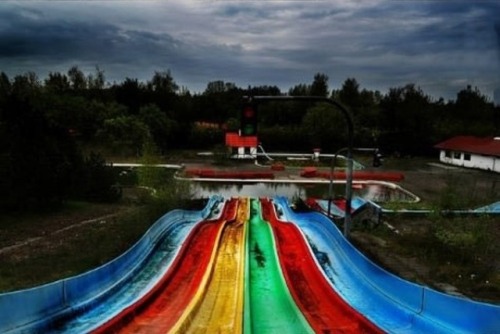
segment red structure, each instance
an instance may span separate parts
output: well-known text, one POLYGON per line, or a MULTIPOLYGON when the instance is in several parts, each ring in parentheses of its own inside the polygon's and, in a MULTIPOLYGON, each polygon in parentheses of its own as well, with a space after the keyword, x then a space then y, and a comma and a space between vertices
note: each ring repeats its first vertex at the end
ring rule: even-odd
MULTIPOLYGON (((353 180, 374 180, 378 181, 399 182, 404 179, 404 174, 398 172, 380 171, 353 171, 353 180)), ((300 174, 302 177, 311 178, 321 178, 328 179, 332 178, 335 180, 346 180, 346 173, 343 171, 334 171, 333 175, 329 172, 323 171, 319 171, 314 167, 305 167, 300 174)))
POLYGON ((189 168, 185 170, 185 175, 188 177, 194 177, 212 179, 243 179, 247 180, 264 179, 274 179, 275 176, 273 172, 269 171, 254 171, 232 170, 217 170, 206 168, 198 168, 200 169, 193 168, 189 169, 189 168))
POLYGON ((500 137, 485 137, 463 136, 456 136, 442 142, 434 146, 435 148, 443 150, 448 150, 459 151, 478 154, 489 156, 500 156, 500 137))
POLYGON ((227 132, 226 135, 225 142, 226 146, 231 149, 231 154, 233 158, 244 159, 255 159, 257 156, 258 136, 242 136, 238 133, 227 132))

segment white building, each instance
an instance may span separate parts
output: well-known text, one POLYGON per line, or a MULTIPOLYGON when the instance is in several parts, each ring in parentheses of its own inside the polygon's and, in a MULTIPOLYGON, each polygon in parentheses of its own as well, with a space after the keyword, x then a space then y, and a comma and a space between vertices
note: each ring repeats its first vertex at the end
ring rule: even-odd
POLYGON ((444 163, 469 168, 473 168, 492 171, 500 173, 500 137, 485 137, 463 136, 456 136, 433 146, 440 150, 440 161, 444 163))

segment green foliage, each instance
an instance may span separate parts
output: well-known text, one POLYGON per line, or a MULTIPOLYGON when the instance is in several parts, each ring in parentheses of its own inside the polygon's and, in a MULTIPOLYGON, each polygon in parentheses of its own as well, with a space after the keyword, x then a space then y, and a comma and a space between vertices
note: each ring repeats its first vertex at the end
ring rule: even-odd
POLYGON ((116 183, 117 176, 116 173, 111 166, 107 165, 103 157, 93 152, 84 160, 82 177, 81 182, 81 195, 83 199, 93 202, 113 202, 119 199, 122 193, 120 188, 116 183))
POLYGON ((493 218, 486 216, 471 219, 467 218, 440 219, 435 223, 432 231, 436 240, 441 246, 443 253, 451 260, 463 264, 471 264, 481 260, 492 252, 495 244, 495 236, 490 232, 493 228, 493 218))
POLYGON ((310 109, 309 108, 303 120, 303 127, 305 132, 308 135, 309 143, 312 147, 318 147, 332 151, 332 143, 336 143, 336 146, 340 146, 342 142, 345 142, 346 134, 346 123, 344 118, 341 113, 335 111, 331 106, 324 104, 318 104, 310 109))
POLYGON ((159 107, 154 104, 150 104, 140 108, 139 118, 146 126, 155 144, 163 151, 169 148, 169 144, 175 141, 175 134, 179 124, 174 120, 170 119, 166 113, 161 111, 159 107))
POLYGON ((237 132, 239 129, 240 123, 238 119, 233 117, 230 117, 226 122, 226 128, 228 132, 237 132))
POLYGON ((137 168, 139 186, 149 190, 150 196, 146 201, 152 210, 160 212, 170 210, 176 207, 183 207, 186 201, 192 197, 190 183, 176 180, 172 177, 174 172, 165 168, 156 166, 161 160, 157 153, 158 151, 154 144, 150 140, 144 144, 144 153, 140 161, 145 166, 137 168))
POLYGON ((124 155, 140 155, 142 147, 145 142, 150 136, 149 128, 147 126, 138 116, 125 116, 121 115, 104 121, 102 128, 96 134, 97 138, 108 144, 112 151, 124 155))
MULTIPOLYGON (((146 83, 127 77, 123 82, 106 84, 104 72, 97 67, 92 73, 86 73, 75 65, 65 73, 51 72, 46 79, 40 81, 35 73, 30 72, 10 78, 4 73, 0 73, 0 170, 5 177, 0 181, 2 205, 12 207, 30 202, 34 207, 43 202, 58 203, 74 193, 74 179, 82 176, 84 161, 77 146, 81 144, 123 156, 141 156, 146 143, 150 141, 158 148, 158 154, 165 155, 170 150, 181 148, 210 149, 224 142, 224 130, 218 127, 206 128, 195 126, 196 122, 227 124, 229 130, 237 130, 243 95, 263 95, 278 96, 283 94, 277 86, 264 86, 240 88, 233 83, 218 81, 209 82, 203 94, 191 94, 186 88, 180 89, 169 71, 156 71, 146 83)), ((457 93, 456 101, 433 100, 414 84, 390 88, 387 94, 363 89, 354 77, 346 79, 340 90, 329 92, 327 74, 316 73, 311 83, 301 83, 289 89, 288 93, 293 96, 331 96, 345 105, 352 115, 355 127, 355 146, 381 147, 384 152, 414 155, 436 154, 432 147, 436 142, 455 135, 495 136, 500 128, 500 108, 495 106, 476 88, 469 86, 457 93)), ((259 103, 259 139, 267 150, 308 151, 318 146, 326 152, 346 145, 346 126, 342 115, 325 105, 301 101, 259 103)), ((447 209, 462 206, 460 193, 451 188, 441 199, 440 208, 447 209)))
POLYGON ((32 78, 26 77, 18 80, 18 84, 24 82, 30 86, 18 87, 7 98, 3 106, 0 121, 0 133, 2 144, 0 148, 0 168, 4 180, 0 185, 0 207, 6 210, 35 209, 59 205, 69 194, 74 180, 73 169, 81 162, 78 150, 65 130, 48 122, 42 110, 43 104, 39 98, 37 86, 31 86, 32 78))
POLYGON ((154 166, 162 161, 161 160, 158 155, 158 151, 156 147, 150 139, 144 143, 143 150, 144 151, 139 163, 145 166, 138 168, 138 181, 140 186, 149 188, 156 193, 156 189, 160 189, 168 182, 169 174, 165 173, 161 168, 154 166))
POLYGON ((293 126, 295 127, 275 125, 275 126, 262 129, 259 129, 259 138, 263 145, 266 151, 277 150, 281 150, 289 152, 295 152, 299 151, 310 150, 309 137, 303 127, 293 126))
POLYGON ((214 146, 224 142, 224 133, 222 129, 212 128, 194 127, 191 131, 190 136, 187 140, 191 148, 204 149, 208 149, 214 146))

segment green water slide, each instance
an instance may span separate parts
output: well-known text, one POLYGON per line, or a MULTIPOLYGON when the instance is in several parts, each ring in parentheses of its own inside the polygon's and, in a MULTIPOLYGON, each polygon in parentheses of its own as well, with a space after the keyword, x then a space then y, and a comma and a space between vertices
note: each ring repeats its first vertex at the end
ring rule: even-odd
POLYGON ((267 222, 262 219, 260 203, 258 199, 251 199, 249 227, 247 237, 247 267, 245 309, 245 323, 244 327, 245 333, 301 333, 313 333, 313 331, 295 303, 287 287, 280 267, 271 227, 267 222))

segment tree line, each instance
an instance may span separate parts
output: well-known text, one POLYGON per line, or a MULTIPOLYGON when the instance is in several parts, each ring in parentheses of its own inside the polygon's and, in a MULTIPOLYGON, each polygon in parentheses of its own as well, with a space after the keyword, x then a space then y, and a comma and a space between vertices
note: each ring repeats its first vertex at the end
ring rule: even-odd
MULTIPOLYGON (((1 71, 0 78, 0 208, 13 209, 23 206, 42 206, 63 201, 68 198, 79 198, 98 201, 112 200, 120 196, 113 186, 113 177, 100 154, 83 152, 93 151, 122 156, 141 156, 146 145, 153 145, 162 156, 179 149, 208 149, 223 145, 225 131, 238 131, 243 96, 269 95, 320 96, 336 99, 350 111, 355 125, 355 146, 380 147, 384 152, 405 155, 422 155, 433 154, 432 145, 454 135, 488 136, 498 134, 500 127, 500 109, 476 88, 469 86, 458 92, 455 100, 433 99, 414 84, 389 89, 387 93, 362 89, 355 78, 347 78, 340 89, 330 89, 327 75, 320 73, 314 75, 311 83, 299 83, 284 93, 276 86, 238 87, 234 84, 220 80, 209 82, 202 93, 193 94, 185 87, 179 87, 169 71, 157 71, 146 83, 130 77, 119 83, 107 83, 104 72, 97 67, 94 73, 87 74, 74 65, 66 73, 54 72, 42 80, 33 72, 18 75, 11 78, 1 71)), ((307 151, 319 146, 325 153, 346 146, 346 127, 341 113, 332 111, 331 106, 319 103, 293 102, 268 102, 258 105, 259 125, 259 139, 267 150, 307 151)))

